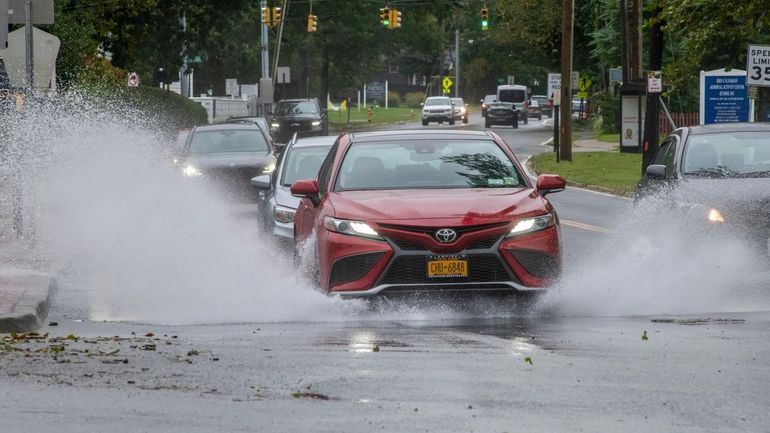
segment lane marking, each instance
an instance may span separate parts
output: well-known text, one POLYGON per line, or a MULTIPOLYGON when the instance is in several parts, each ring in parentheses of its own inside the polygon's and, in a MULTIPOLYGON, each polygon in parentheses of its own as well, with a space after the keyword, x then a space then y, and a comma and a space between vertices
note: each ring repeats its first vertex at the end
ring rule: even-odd
POLYGON ((592 225, 564 219, 560 219, 560 224, 568 226, 590 231, 608 234, 612 231, 606 228, 592 225))

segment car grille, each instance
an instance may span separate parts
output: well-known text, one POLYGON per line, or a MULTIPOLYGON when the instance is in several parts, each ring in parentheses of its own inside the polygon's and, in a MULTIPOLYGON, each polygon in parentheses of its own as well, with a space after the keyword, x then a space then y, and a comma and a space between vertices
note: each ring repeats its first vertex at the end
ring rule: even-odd
POLYGON ((384 253, 379 252, 377 253, 369 253, 356 255, 343 258, 338 260, 333 264, 330 277, 330 283, 332 286, 346 283, 357 280, 365 276, 377 262, 381 258, 384 253))
POLYGON ((411 226, 407 226, 387 224, 380 224, 378 225, 384 228, 415 233, 427 234, 432 237, 436 230, 443 228, 451 228, 455 230, 459 236, 465 233, 504 226, 509 224, 508 220, 503 222, 471 226, 451 227, 431 227, 411 226))
POLYGON ((282 130, 293 131, 312 131, 312 121, 284 121, 286 122, 281 122, 280 127, 282 130))
POLYGON ((250 184, 250 179, 261 174, 262 168, 254 167, 235 167, 231 168, 218 168, 210 170, 209 174, 212 179, 224 181, 228 181, 241 182, 250 184))
POLYGON ((423 246, 406 240, 393 238, 389 238, 390 241, 394 243, 397 247, 403 251, 427 251, 427 248, 423 247, 423 246))
POLYGON ((493 236, 486 239, 480 240, 466 247, 467 250, 488 249, 493 247, 496 243, 499 237, 497 236, 493 236))
POLYGON ((433 110, 428 110, 429 113, 434 114, 441 114, 445 113, 445 110, 443 109, 431 109, 433 110))
POLYGON ((539 278, 553 278, 558 276, 559 268, 556 257, 546 253, 528 250, 518 250, 510 249, 508 251, 518 263, 522 265, 529 274, 539 278))
POLYGON ((443 284, 469 282, 476 282, 480 283, 489 282, 514 281, 513 277, 507 272, 498 256, 491 254, 468 255, 468 277, 428 278, 427 273, 426 255, 409 255, 396 257, 392 262, 381 279, 381 284, 432 284, 439 283, 443 284))

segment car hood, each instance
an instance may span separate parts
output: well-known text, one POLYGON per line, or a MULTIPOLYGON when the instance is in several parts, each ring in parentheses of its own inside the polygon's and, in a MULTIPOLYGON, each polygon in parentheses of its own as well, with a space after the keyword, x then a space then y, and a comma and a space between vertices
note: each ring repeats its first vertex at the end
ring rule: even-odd
POLYGON ((279 116, 275 116, 275 120, 282 121, 311 121, 320 119, 320 114, 293 114, 291 115, 279 116))
POLYGON ((742 204, 767 203, 770 199, 770 191, 767 178, 741 178, 707 179, 691 178, 681 183, 676 192, 677 199, 683 201, 703 204, 729 206, 742 204))
POLYGON ((226 153, 217 153, 190 155, 186 160, 186 162, 205 169, 225 167, 255 167, 264 166, 275 162, 275 157, 271 154, 264 152, 228 152, 226 153))
POLYGON ((446 110, 451 109, 454 107, 450 105, 431 105, 429 106, 425 106, 424 105, 423 110, 433 110, 437 109, 446 110))
POLYGON ((383 223, 417 225, 475 225, 509 221, 516 215, 545 213, 545 202, 530 188, 513 189, 507 188, 483 188, 481 189, 442 189, 334 192, 329 195, 329 199, 335 210, 335 217, 347 219, 373 221, 383 223))

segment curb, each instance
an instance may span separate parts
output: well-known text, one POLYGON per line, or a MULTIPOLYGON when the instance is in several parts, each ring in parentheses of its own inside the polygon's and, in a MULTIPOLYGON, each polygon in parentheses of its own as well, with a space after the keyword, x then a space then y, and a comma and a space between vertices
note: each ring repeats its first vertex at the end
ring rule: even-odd
POLYGON ((13 269, 5 269, 0 276, 0 285, 14 285, 24 287, 24 292, 10 313, 0 314, 0 333, 19 332, 28 332, 40 328, 47 317, 52 295, 57 286, 56 278, 45 273, 13 269))

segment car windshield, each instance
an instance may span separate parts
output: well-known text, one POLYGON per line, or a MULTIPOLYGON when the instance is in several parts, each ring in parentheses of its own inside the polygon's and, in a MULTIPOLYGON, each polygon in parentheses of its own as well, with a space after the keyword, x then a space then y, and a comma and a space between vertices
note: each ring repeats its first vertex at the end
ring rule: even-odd
POLYGON ((461 107, 464 106, 464 102, 462 98, 452 98, 451 100, 454 105, 457 106, 461 107))
POLYGON ((691 136, 685 149, 685 154, 683 160, 685 174, 700 177, 770 177, 770 136, 767 132, 745 131, 741 132, 730 132, 696 135, 691 136))
POLYGON ((318 109, 317 105, 313 102, 307 101, 300 101, 298 102, 282 102, 277 105, 276 111, 276 115, 281 116, 293 115, 302 114, 318 114, 318 109))
POLYGON ((282 173, 281 186, 291 186, 296 180, 311 179, 316 179, 320 166, 330 150, 330 146, 314 146, 312 147, 306 147, 292 148, 286 156, 286 159, 282 173))
POLYGON ((189 149, 190 153, 197 154, 239 152, 268 152, 268 146, 262 133, 257 129, 242 130, 224 130, 196 131, 193 135, 189 149))
POLYGON ((426 100, 424 105, 427 106, 443 106, 450 105, 450 99, 448 98, 437 98, 435 99, 428 99, 426 100))
POLYGON ((494 102, 496 99, 496 95, 486 95, 484 98, 484 102, 487 103, 494 102))
POLYGON ((335 191, 356 190, 418 189, 429 188, 490 188, 521 187, 526 185, 523 177, 507 154, 494 141, 478 140, 448 140, 440 141, 426 140, 400 141, 394 142, 360 143, 351 145, 340 166, 335 191))

